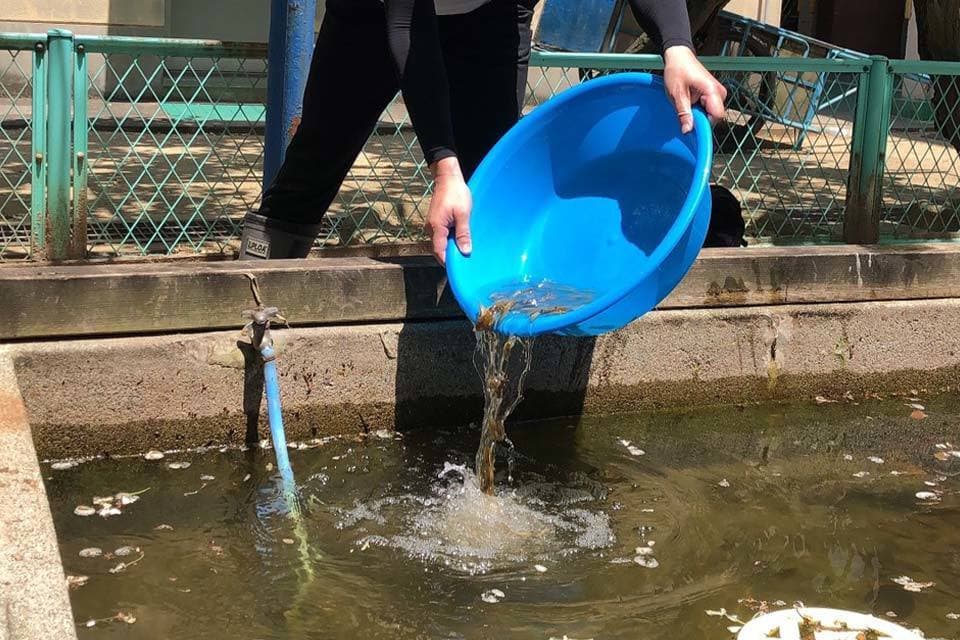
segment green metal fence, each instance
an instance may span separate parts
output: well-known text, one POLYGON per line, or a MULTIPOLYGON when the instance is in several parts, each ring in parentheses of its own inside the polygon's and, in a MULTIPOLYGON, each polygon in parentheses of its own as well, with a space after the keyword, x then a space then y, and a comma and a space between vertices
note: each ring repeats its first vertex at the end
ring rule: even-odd
MULTIPOLYGON (((143 38, 81 37, 57 30, 45 35, 0 35, 0 259, 233 252, 244 213, 258 204, 262 171, 266 85, 266 49, 263 45, 143 38)), ((729 90, 729 120, 717 126, 714 180, 732 189, 742 200, 753 243, 873 242, 879 239, 953 238, 960 235, 960 141, 956 140, 960 63, 741 57, 704 59, 729 90)), ((387 108, 330 210, 318 244, 323 247, 419 241, 430 185, 400 97, 387 108)), ((526 111, 565 88, 600 74, 631 70, 658 70, 663 64, 657 57, 534 53, 526 111)))

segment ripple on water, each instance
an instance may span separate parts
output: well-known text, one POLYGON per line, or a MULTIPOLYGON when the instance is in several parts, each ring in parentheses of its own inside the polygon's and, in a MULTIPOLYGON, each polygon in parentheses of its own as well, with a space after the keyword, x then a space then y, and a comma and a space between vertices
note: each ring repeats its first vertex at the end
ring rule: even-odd
POLYGON ((608 514, 583 508, 584 503, 594 498, 587 492, 582 492, 583 499, 570 500, 556 501, 557 488, 549 483, 527 484, 522 492, 502 491, 493 497, 484 493, 474 472, 463 466, 446 463, 426 497, 413 495, 393 496, 356 504, 352 509, 342 511, 337 528, 370 530, 379 525, 383 530, 360 537, 355 544, 362 548, 374 546, 396 549, 419 561, 445 566, 460 572, 475 575, 584 550, 595 550, 611 546, 615 541, 608 514))

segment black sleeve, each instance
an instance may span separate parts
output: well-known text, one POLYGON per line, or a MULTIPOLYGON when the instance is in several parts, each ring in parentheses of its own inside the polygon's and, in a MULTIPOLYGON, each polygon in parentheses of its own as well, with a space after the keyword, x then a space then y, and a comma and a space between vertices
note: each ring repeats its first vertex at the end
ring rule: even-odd
POLYGON ((402 94, 427 163, 456 155, 450 110, 449 86, 443 62, 434 4, 434 0, 385 0, 388 40, 391 53, 397 66, 402 94))
POLYGON ((632 10, 640 25, 648 35, 655 40, 663 51, 672 46, 686 46, 693 49, 690 20, 685 0, 629 0, 632 10))

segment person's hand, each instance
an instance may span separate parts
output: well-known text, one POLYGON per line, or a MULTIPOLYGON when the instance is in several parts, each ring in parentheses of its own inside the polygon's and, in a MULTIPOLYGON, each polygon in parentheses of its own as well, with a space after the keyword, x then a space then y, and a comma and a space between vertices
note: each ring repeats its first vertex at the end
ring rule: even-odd
POLYGON ((465 182, 456 158, 446 158, 430 166, 434 176, 434 189, 425 226, 426 232, 431 236, 434 255, 441 265, 445 265, 445 257, 449 237, 452 231, 461 254, 470 255, 472 248, 469 227, 469 218, 472 207, 472 198, 468 187, 465 182))
POLYGON ((706 111, 711 123, 715 123, 725 117, 724 101, 727 95, 726 89, 701 64, 692 50, 685 46, 673 46, 666 49, 664 56, 665 67, 664 78, 666 92, 676 108, 681 125, 681 130, 685 134, 693 130, 692 105, 700 104, 706 111))

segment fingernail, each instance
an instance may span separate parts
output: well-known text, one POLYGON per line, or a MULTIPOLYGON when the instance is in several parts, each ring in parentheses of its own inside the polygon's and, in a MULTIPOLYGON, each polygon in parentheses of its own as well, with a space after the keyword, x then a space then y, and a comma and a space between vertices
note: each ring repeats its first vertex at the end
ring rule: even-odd
POLYGON ((461 246, 461 252, 466 255, 469 255, 472 251, 472 246, 471 242, 467 241, 468 242, 464 242, 461 246))

